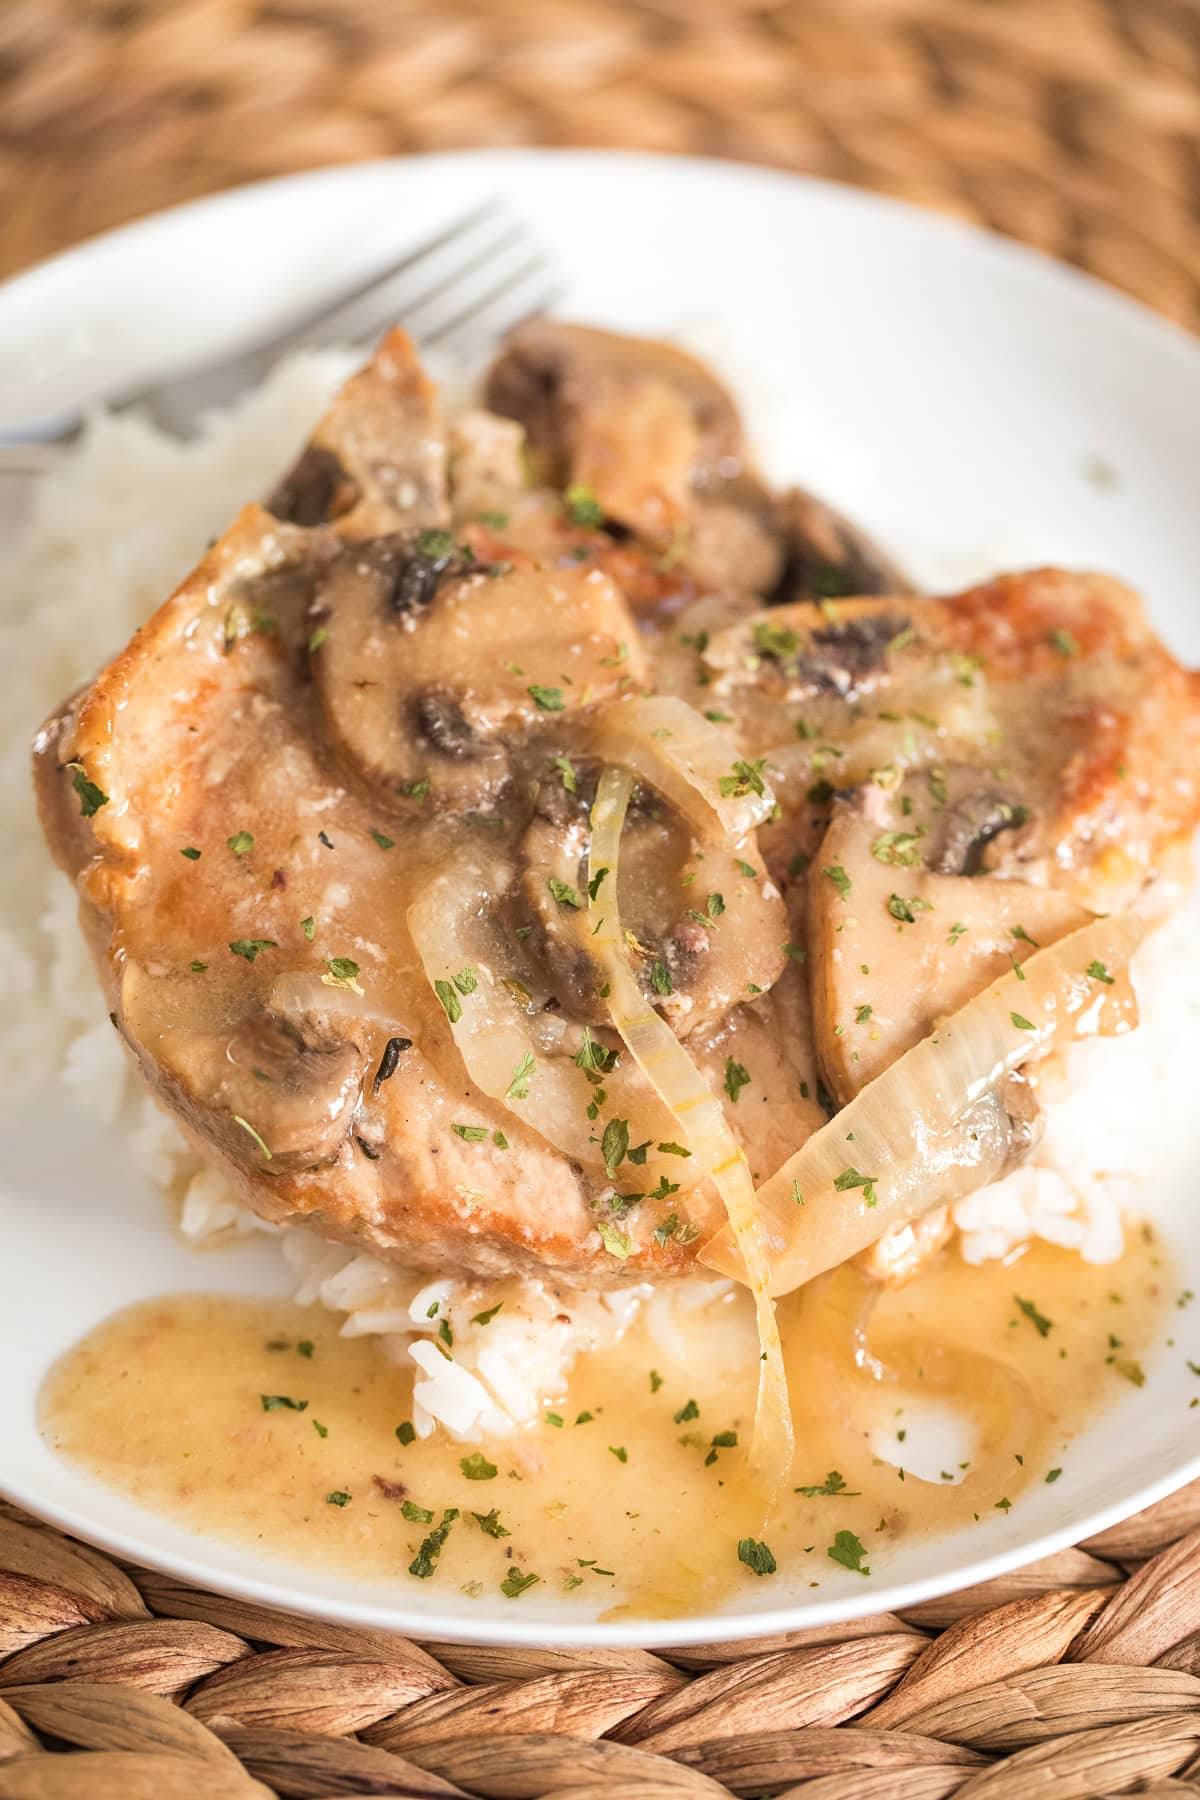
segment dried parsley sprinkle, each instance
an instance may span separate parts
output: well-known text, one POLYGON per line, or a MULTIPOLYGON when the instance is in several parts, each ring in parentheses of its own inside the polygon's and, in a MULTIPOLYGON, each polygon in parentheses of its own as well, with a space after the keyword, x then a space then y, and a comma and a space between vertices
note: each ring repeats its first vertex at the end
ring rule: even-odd
POLYGON ((1090 979, 1109 985, 1114 984, 1114 979, 1108 971, 1106 965, 1098 960, 1093 960, 1088 966, 1085 972, 1090 979))
POLYGON ((1057 628, 1050 633, 1049 642, 1063 656, 1069 658, 1079 655, 1079 645, 1077 640, 1071 632, 1064 628, 1057 628))
POLYGON ((329 636, 328 628, 324 626, 318 626, 310 635, 307 648, 310 654, 315 654, 327 640, 329 636))
POLYGON ((898 894, 892 893, 887 903, 887 910, 891 916, 902 923, 914 923, 918 912, 933 910, 931 903, 918 896, 906 900, 898 894))
POLYGON ((327 1438, 328 1434, 328 1427, 314 1419, 312 1422, 314 1429, 319 1437, 323 1439, 327 1438))
POLYGON ((652 1393, 657 1392, 664 1384, 664 1379, 656 1369, 651 1369, 649 1373, 649 1379, 650 1389, 652 1393))
POLYGON ((191 972, 196 973, 206 972, 208 967, 207 964, 197 959, 193 959, 189 966, 191 972))
POLYGON ((1033 1301, 1014 1294, 1014 1301, 1021 1312, 1034 1326, 1039 1336, 1043 1338, 1047 1337, 1053 1326, 1053 1322, 1038 1310, 1037 1306, 1033 1301))
POLYGON ((830 1559, 855 1572, 868 1576, 871 1571, 865 1564, 865 1558, 868 1553, 859 1539, 854 1533, 843 1530, 836 1533, 834 1543, 827 1548, 827 1555, 830 1559))
POLYGON ((726 909, 723 895, 718 892, 712 892, 707 895, 706 906, 706 911, 710 919, 714 920, 723 915, 726 909))
POLYGON ((564 1428, 564 1420, 561 1415, 547 1411, 544 1416, 546 1423, 555 1428, 560 1429, 564 1428))
POLYGON ((536 1061, 531 1053, 525 1052, 514 1070, 505 1095, 506 1100, 524 1100, 528 1098, 530 1082, 537 1070, 536 1061))
POLYGON ((227 847, 238 857, 245 855, 253 847, 254 841, 253 835, 247 831, 241 830, 227 838, 227 847))
POLYGON ((309 1403, 307 1399, 300 1400, 284 1395, 276 1395, 260 1394, 261 1405, 264 1412, 287 1409, 299 1412, 305 1411, 309 1403))
POLYGON ((1051 1484, 1059 1479, 1063 1472, 1061 1467, 1056 1467, 1046 1472, 1045 1479, 1046 1484, 1051 1484))
POLYGON ((743 1088, 750 1083, 752 1078, 747 1068, 730 1056, 725 1061, 724 1089, 733 1104, 737 1102, 743 1088))
POLYGON ((738 759, 733 762, 731 774, 719 778, 719 791, 722 798, 740 798, 752 793, 761 797, 765 795, 765 786, 763 775, 767 759, 764 757, 756 760, 738 759))
POLYGON ((476 1451, 460 1459, 460 1469, 465 1478, 476 1481, 494 1479, 498 1473, 496 1465, 488 1461, 481 1452, 476 1451))
POLYGON ((739 1540, 737 1549, 738 1559, 750 1568, 755 1575, 760 1577, 776 1572, 778 1566, 772 1552, 764 1542, 748 1537, 739 1540))
POLYGON ((275 940, 256 939, 252 940, 237 940, 230 942, 229 949, 233 954, 253 963, 260 952, 266 949, 277 947, 275 940))
POLYGON ((875 1186, 878 1177, 863 1175, 851 1166, 842 1171, 834 1180, 834 1189, 844 1192, 862 1188, 867 1206, 873 1209, 877 1204, 875 1186))
POLYGON ((1010 1014, 1011 1023, 1017 1030, 1034 1031, 1036 1028, 1033 1023, 1028 1020, 1022 1015, 1012 1010, 1010 1014))
POLYGON ((575 887, 559 878, 551 877, 548 881, 548 887, 553 897, 560 906, 574 910, 580 910, 583 904, 581 896, 575 887))
POLYGON ((457 1123, 453 1123, 451 1129, 459 1138, 466 1142, 481 1142, 487 1138, 488 1133, 486 1127, 457 1123))
POLYGON ((674 1423, 678 1424, 699 1418, 699 1407, 694 1398, 689 1398, 683 1407, 674 1414, 674 1423))
POLYGON ((624 1261, 632 1254, 633 1248, 632 1240, 615 1226, 602 1220, 597 1222, 597 1229, 606 1252, 624 1261))
POLYGON ((610 1180, 629 1150, 629 1129, 627 1120, 614 1118, 606 1124, 601 1141, 601 1148, 607 1172, 610 1180))
POLYGON ((356 982, 360 972, 358 963, 350 958, 339 957, 327 960, 328 971, 334 985, 351 986, 356 982))
POLYGON ((462 1016, 462 1009, 460 1000, 454 986, 450 981, 439 979, 433 983, 435 993, 443 1008, 449 1021, 452 1025, 460 1021, 462 1016))
POLYGON ((389 850, 394 847, 395 840, 394 840, 378 830, 372 829, 371 836, 378 847, 382 850, 389 850))
POLYGON ((672 975, 668 964, 660 958, 654 961, 650 969, 650 984, 654 992, 665 997, 670 995, 674 992, 672 975))
POLYGON ((73 771, 73 788, 79 798, 81 817, 92 817, 100 808, 109 803, 109 796, 96 784, 87 777, 82 764, 75 762, 70 762, 65 766, 73 771))
POLYGON ((198 861, 201 857, 202 853, 200 849, 190 846, 182 849, 181 854, 190 861, 198 861))
POLYGON ((949 944, 955 944, 961 936, 969 929, 965 923, 959 922, 951 926, 947 936, 949 944))
POLYGON ((510 1531, 502 1525, 498 1510, 493 1508, 487 1514, 475 1512, 471 1514, 482 1531, 493 1538, 500 1539, 511 1535, 510 1531))
POLYGON ((405 1421, 396 1427, 395 1434, 400 1443, 405 1446, 411 1445, 415 1440, 416 1435, 414 1426, 411 1421, 405 1421))
POLYGON ((415 1558, 409 1566, 409 1573, 419 1578, 428 1578, 433 1575, 435 1564, 453 1523, 460 1516, 457 1507, 444 1510, 441 1522, 422 1542, 415 1558))
POLYGON ((628 1462, 628 1453, 624 1446, 608 1446, 610 1453, 620 1462, 624 1464, 628 1462))
POLYGON ((596 900, 600 888, 610 871, 607 866, 602 866, 588 882, 588 892, 592 901, 596 900))
POLYGON ((859 1004, 856 1010, 856 1022, 861 1024, 867 1022, 873 1014, 873 1006, 869 1003, 859 1004))
POLYGON ((404 1518, 410 1522, 419 1523, 432 1523, 434 1512, 409 1499, 405 1499, 402 1503, 401 1511, 404 1518))
POLYGON ((471 1324, 478 1326, 485 1326, 491 1323, 502 1308, 503 1300, 490 1308, 471 1317, 471 1324))
POLYGON ((334 1490, 326 1495, 326 1503, 332 1505, 343 1508, 351 1502, 351 1494, 344 1490, 334 1490))
POLYGON ((585 484, 573 483, 565 490, 564 507, 572 522, 584 528, 598 529, 603 523, 604 513, 593 490, 585 484))
POLYGON ((692 1153, 689 1149, 672 1141, 662 1141, 657 1144, 657 1149, 661 1154, 677 1156, 683 1158, 690 1158, 692 1153))
POLYGON ((919 859, 919 840, 922 832, 908 832, 893 830, 884 832, 874 840, 871 849, 874 859, 888 865, 914 866, 919 859))
POLYGON ((857 1497, 856 1491, 848 1490, 843 1476, 837 1470, 829 1471, 823 1483, 797 1487, 793 1491, 805 1497, 829 1497, 837 1495, 844 1495, 848 1497, 857 1497))
POLYGON ((507 1598, 517 1598, 530 1587, 538 1583, 541 1578, 535 1573, 523 1573, 514 1568, 509 1571, 500 1585, 500 1590, 507 1598))
POLYGON ((563 788, 567 791, 573 793, 577 792, 577 778, 575 768, 568 756, 560 754, 552 757, 552 764, 560 773, 563 788))
POLYGON ((841 863, 823 867, 822 872, 835 886, 841 899, 845 901, 850 895, 853 883, 841 863))
POLYGON ((541 711, 556 712, 564 710, 564 702, 561 688, 556 686, 545 686, 537 683, 528 685, 527 691, 541 711))

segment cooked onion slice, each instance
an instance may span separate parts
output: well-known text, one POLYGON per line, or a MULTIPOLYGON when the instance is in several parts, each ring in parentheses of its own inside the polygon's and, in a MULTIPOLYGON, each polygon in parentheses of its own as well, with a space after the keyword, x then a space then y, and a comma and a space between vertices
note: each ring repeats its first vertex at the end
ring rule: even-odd
POLYGON ((668 694, 625 700, 606 709, 595 741, 598 754, 628 770, 672 800, 701 836, 714 844, 740 840, 772 814, 775 798, 762 766, 742 758, 735 742, 683 700, 668 694))
MULTIPOLYGON (((533 1033, 536 1019, 523 1005, 518 984, 505 981, 504 948, 493 925, 494 872, 465 860, 429 884, 409 909, 408 926, 428 979, 444 1009, 455 1044, 474 1083, 571 1159, 597 1170, 605 1167, 597 1128, 586 1116, 594 1091, 585 1074, 567 1054, 546 1054, 533 1033)), ((619 1068, 604 1077, 608 1111, 628 1118, 631 1136, 656 1142, 670 1138, 673 1122, 635 1071, 619 1068)), ((636 1175, 653 1179, 674 1165, 651 1156, 636 1175)))
POLYGON ((768 1265, 749 1167, 720 1104, 668 1024, 646 1001, 629 965, 617 899, 621 836, 633 782, 627 771, 609 768, 602 775, 593 809, 589 872, 594 946, 608 980, 610 1017, 622 1040, 675 1120, 699 1172, 712 1178, 725 1205, 731 1234, 740 1255, 739 1278, 748 1284, 754 1297, 761 1353, 753 1457, 758 1474, 772 1482, 780 1481, 790 1465, 794 1443, 783 1355, 768 1280, 768 1265), (610 871, 606 880, 596 884, 602 868, 610 871))
MULTIPOLYGON (((767 1237, 771 1293, 783 1294, 855 1255, 891 1224, 917 1217, 982 1186, 1002 1171, 1009 1151, 1010 1128, 998 1090, 1005 1074, 1076 1037, 1129 1031, 1137 1021, 1127 965, 1145 930, 1140 918, 1125 913, 1090 921, 997 980, 877 1077, 802 1146, 756 1194, 767 1237)), ((704 1247, 700 1260, 729 1274, 741 1273, 740 1245, 725 1228, 704 1247)))

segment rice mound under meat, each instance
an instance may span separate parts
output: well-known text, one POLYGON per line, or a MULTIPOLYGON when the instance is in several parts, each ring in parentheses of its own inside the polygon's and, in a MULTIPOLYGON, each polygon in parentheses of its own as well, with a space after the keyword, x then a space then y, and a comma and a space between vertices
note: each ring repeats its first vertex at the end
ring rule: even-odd
MULTIPOLYGON (((0 967, 5 1003, 0 1021, 0 1074, 9 1097, 54 1080, 88 1113, 121 1126, 135 1164, 149 1181, 174 1200, 184 1237, 197 1244, 234 1231, 274 1231, 295 1281, 296 1298, 343 1315, 343 1334, 376 1336, 386 1356, 415 1366, 413 1424, 423 1437, 439 1426, 462 1440, 505 1434, 538 1416, 547 1399, 560 1394, 575 1356, 615 1341, 646 1306, 656 1333, 673 1333, 687 1310, 729 1301, 731 1284, 698 1277, 667 1296, 644 1286, 596 1295, 559 1296, 539 1281, 485 1286, 448 1275, 436 1282, 294 1228, 279 1233, 244 1212, 220 1175, 205 1166, 144 1089, 111 1026, 75 915, 75 894, 51 864, 34 813, 28 770, 28 742, 43 716, 132 635, 251 492, 267 492, 350 365, 347 357, 329 353, 292 357, 235 409, 213 417, 201 437, 182 444, 134 418, 95 417, 70 461, 40 485, 28 531, 6 561, 0 624, 0 708, 7 725, 0 761, 0 967), (453 1327, 456 1360, 448 1362, 435 1343, 442 1319, 453 1327), (470 1323, 499 1300, 505 1303, 486 1328, 470 1323)), ((1188 1043, 1200 1019, 1200 967, 1189 953, 1200 914, 1193 898, 1144 948, 1135 964, 1143 1025, 1132 1038, 1078 1045, 1047 1109, 1047 1131, 1031 1163, 956 1205, 953 1215, 968 1262, 1009 1257, 1035 1236, 1102 1264, 1121 1256, 1123 1212, 1148 1209, 1141 1176, 1147 1118, 1167 1132, 1187 1132, 1188 1043)))

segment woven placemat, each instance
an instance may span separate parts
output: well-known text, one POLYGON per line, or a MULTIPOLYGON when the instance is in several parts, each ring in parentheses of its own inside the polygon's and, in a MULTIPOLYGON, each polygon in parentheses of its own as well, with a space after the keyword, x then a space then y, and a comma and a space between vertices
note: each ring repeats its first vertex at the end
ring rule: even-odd
POLYGON ((0 273, 15 269, 88 234, 183 198, 308 166, 420 150, 517 143, 629 146, 740 157, 857 183, 977 220, 1087 267, 1183 322, 1200 323, 1200 20, 1195 0, 3 0, 0 4, 0 273))
POLYGON ((475 1796, 504 1800, 676 1800, 688 1796, 791 1796, 813 1800, 1084 1800, 1135 1793, 1162 1797, 1200 1794, 1200 1483, 1105 1533, 1008 1576, 893 1614, 756 1641, 649 1652, 482 1648, 426 1643, 294 1617, 206 1592, 104 1556, 0 1504, 0 1800, 240 1800, 240 1796, 475 1796))
MULTIPOLYGON (((1200 1794, 1200 1485, 1083 1545, 991 1583, 894 1615, 780 1638, 659 1654, 473 1649, 395 1639, 273 1613, 111 1561, 0 1504, 0 1800, 204 1800, 254 1794, 673 1800, 677 1795, 802 1795, 808 1800, 1091 1800, 1114 1794, 1200 1794)), ((158 206, 305 166, 422 150, 518 143, 616 145, 737 157, 857 183, 984 223, 1088 268, 1184 323, 1200 325, 1200 7, 1188 0, 418 0, 0 0, 0 275, 158 206)))

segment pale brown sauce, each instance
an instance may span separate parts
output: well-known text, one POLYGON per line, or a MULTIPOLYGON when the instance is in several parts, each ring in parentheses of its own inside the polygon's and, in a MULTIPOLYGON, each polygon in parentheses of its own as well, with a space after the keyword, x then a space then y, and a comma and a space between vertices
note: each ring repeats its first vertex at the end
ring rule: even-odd
POLYGON ((717 1602, 757 1579, 736 1557, 739 1537, 765 1540, 785 1578, 819 1587, 841 1573, 827 1557, 838 1531, 855 1533, 877 1575, 898 1543, 987 1518, 1070 1461, 1072 1438, 1139 1375, 1170 1288, 1170 1268, 1148 1227, 1132 1227, 1122 1262, 1099 1267, 1039 1242, 1013 1264, 968 1267, 951 1248, 904 1288, 881 1292, 870 1329, 871 1350, 902 1370, 882 1383, 851 1373, 849 1330, 837 1313, 864 1292, 859 1276, 846 1269, 779 1303, 797 1430, 796 1463, 767 1513, 743 1482, 741 1451, 722 1449, 706 1464, 711 1438, 734 1429, 746 1446, 753 1416, 754 1338, 742 1295, 671 1344, 643 1314, 618 1344, 579 1359, 564 1395, 546 1397, 556 1417, 479 1446, 454 1443, 443 1434, 402 1445, 395 1431, 411 1414, 411 1364, 390 1362, 377 1340, 339 1338, 336 1318, 319 1308, 186 1294, 140 1303, 103 1322, 53 1367, 42 1394, 42 1432, 54 1448, 135 1501, 209 1536, 259 1550, 265 1558, 416 1589, 407 1568, 446 1507, 461 1509, 430 1577, 440 1593, 495 1594, 514 1569, 612 1616, 676 1616, 717 1602), (974 1427, 967 1467, 900 1472, 924 1404, 936 1393, 974 1427), (493 1479, 466 1480, 459 1461, 477 1449, 497 1468, 493 1479), (488 1536, 471 1515, 495 1510, 509 1537, 488 1536), (837 1470, 845 1489, 809 1498, 793 1490, 823 1484, 837 1470), (304 1409, 263 1410, 263 1394, 306 1401, 304 1409), (432 1524, 404 1518, 404 1499, 433 1512, 432 1524), (1051 1325, 1044 1333, 1015 1303, 1019 1294, 1051 1325))

